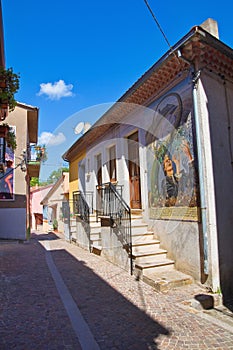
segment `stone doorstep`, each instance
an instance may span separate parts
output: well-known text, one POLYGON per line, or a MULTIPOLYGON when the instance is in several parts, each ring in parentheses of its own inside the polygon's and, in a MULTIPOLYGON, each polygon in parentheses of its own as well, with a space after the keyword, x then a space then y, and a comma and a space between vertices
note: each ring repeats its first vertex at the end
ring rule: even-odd
POLYGON ((148 274, 144 273, 142 276, 142 280, 146 283, 152 286, 156 291, 161 292, 165 292, 172 289, 193 283, 193 278, 181 272, 174 269, 175 270, 168 271, 149 273, 148 274))

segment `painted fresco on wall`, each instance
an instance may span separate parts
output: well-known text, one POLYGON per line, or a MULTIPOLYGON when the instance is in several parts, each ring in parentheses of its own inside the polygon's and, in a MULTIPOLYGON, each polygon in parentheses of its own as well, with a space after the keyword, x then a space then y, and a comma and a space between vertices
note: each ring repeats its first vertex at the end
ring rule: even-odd
MULTIPOLYGON (((0 179, 0 200, 3 201, 10 200, 14 200, 14 181, 15 161, 15 157, 14 152, 6 143, 5 150, 5 163, 1 164, 0 179)), ((15 133, 15 127, 10 127, 10 131, 15 133)))
POLYGON ((198 213, 197 209, 198 203, 198 190, 196 164, 194 146, 191 90, 191 85, 185 82, 168 93, 150 106, 155 112, 153 123, 146 135, 147 145, 147 154, 149 197, 150 217, 153 218, 165 219, 198 220, 198 213))

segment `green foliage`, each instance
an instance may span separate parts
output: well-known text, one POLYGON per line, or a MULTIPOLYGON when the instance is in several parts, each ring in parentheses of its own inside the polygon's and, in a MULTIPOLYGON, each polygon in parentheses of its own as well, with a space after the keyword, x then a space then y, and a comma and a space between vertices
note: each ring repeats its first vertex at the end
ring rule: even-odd
POLYGON ((54 219, 53 222, 53 229, 56 230, 58 229, 58 223, 57 219, 54 219))
POLYGON ((17 146, 16 138, 15 133, 9 130, 7 136, 7 143, 10 148, 14 151, 16 150, 17 146))
POLYGON ((48 183, 53 183, 57 181, 62 175, 63 172, 69 172, 69 168, 65 167, 62 167, 58 169, 53 171, 50 175, 48 179, 48 183))
POLYGON ((48 158, 46 147, 45 145, 37 145, 35 146, 36 154, 36 158, 38 161, 45 162, 48 158))
MULTIPOLYGON (((9 123, 2 123, 0 126, 3 127, 5 127, 7 130, 6 138, 7 146, 11 148, 13 152, 14 151, 15 151, 17 147, 16 136, 14 130, 13 132, 11 127, 7 124, 9 123)), ((1 108, 1 104, 0 102, 0 106, 1 108)), ((0 89, 1 91, 1 87, 0 89)), ((0 99, 1 101, 1 97, 0 99)))
POLYGON ((154 148, 154 154, 156 158, 160 163, 161 165, 162 163, 165 155, 168 151, 168 142, 166 142, 158 141, 158 142, 154 148))
POLYGON ((16 101, 14 97, 15 93, 19 90, 19 74, 14 73, 12 68, 5 69, 4 67, 0 67, 0 104, 7 104, 9 109, 9 111, 13 111, 15 108, 17 102, 16 101))
POLYGON ((32 177, 30 181, 30 186, 33 187, 37 185, 39 185, 39 178, 37 177, 32 177))

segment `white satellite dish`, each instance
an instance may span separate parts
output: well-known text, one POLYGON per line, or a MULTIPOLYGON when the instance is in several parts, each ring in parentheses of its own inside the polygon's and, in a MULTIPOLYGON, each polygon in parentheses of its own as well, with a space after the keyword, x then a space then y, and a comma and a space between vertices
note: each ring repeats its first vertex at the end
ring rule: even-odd
POLYGON ((84 122, 79 122, 81 123, 78 123, 74 130, 75 135, 76 134, 79 134, 83 131, 84 127, 84 122))
POLYGON ((90 129, 91 125, 91 124, 87 122, 83 124, 85 125, 84 126, 83 131, 84 133, 88 131, 90 129))

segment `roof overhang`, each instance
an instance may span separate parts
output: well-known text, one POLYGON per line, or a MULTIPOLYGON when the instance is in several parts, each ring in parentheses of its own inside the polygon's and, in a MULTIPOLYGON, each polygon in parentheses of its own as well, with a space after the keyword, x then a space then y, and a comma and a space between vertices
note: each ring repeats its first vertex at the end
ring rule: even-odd
POLYGON ((95 143, 98 138, 103 135, 115 125, 119 124, 121 120, 137 106, 149 106, 153 99, 157 98, 169 86, 186 75, 187 76, 191 66, 195 69, 198 61, 198 69, 206 69, 210 71, 215 71, 221 76, 226 76, 233 81, 233 50, 201 27, 195 26, 163 56, 134 84, 122 96, 86 133, 82 136, 64 153, 63 158, 66 162, 72 160, 77 154, 82 152, 86 148, 95 143), (121 106, 120 102, 124 102, 124 104, 128 104, 127 108, 121 106))
POLYGON ((23 103, 17 102, 17 104, 18 106, 27 110, 27 117, 28 127, 29 143, 37 143, 38 139, 38 127, 39 113, 39 109, 36 107, 28 105, 23 103))

